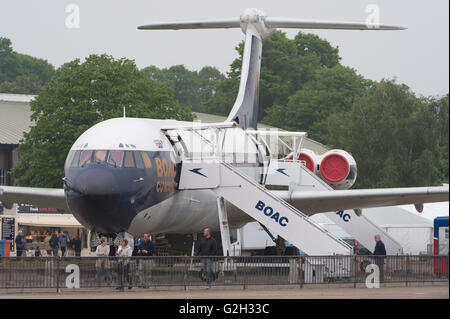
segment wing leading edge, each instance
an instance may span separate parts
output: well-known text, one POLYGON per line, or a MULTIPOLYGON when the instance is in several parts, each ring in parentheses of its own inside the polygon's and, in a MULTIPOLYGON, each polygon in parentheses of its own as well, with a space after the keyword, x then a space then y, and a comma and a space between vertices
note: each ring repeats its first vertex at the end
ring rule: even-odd
POLYGON ((45 207, 54 208, 60 210, 68 210, 69 208, 67 204, 64 192, 64 189, 44 188, 21 187, 5 186, 0 186, 0 200, 6 208, 12 208, 13 203, 17 203, 30 204, 39 207, 45 207))
MULTIPOLYGON (((304 213, 310 215, 317 213, 341 210, 402 205, 409 204, 420 205, 425 203, 449 201, 449 187, 424 187, 402 188, 376 189, 347 190, 325 191, 271 191, 304 213)), ((0 186, 0 200, 5 207, 10 208, 13 203, 19 203, 30 204, 41 207, 48 207, 55 208, 59 210, 69 210, 63 189, 22 187, 0 186)))
POLYGON ((425 203, 449 201, 449 188, 445 186, 437 187, 422 187, 400 188, 372 189, 343 190, 329 191, 295 191, 291 192, 285 191, 272 191, 277 195, 304 213, 310 215, 317 213, 335 211, 341 210, 403 205, 408 204, 413 204, 419 207, 425 203))

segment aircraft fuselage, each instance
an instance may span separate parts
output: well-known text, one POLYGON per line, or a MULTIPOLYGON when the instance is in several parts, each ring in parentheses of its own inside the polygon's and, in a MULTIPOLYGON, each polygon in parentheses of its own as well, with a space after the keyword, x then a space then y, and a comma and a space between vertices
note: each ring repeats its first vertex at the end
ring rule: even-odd
MULTIPOLYGON (((159 127, 166 125, 184 124, 173 120, 158 120, 131 118, 116 118, 99 123, 89 129, 79 137, 70 150, 65 164, 65 192, 68 205, 75 217, 86 227, 99 233, 115 233, 124 231, 132 234, 151 233, 192 233, 201 231, 204 227, 219 228, 217 210, 216 195, 210 190, 177 190, 178 159, 175 148, 159 127)), ((230 205, 228 210, 230 226, 239 227, 252 220, 236 207, 230 205)), ((240 128, 234 128, 227 142, 235 149, 244 150, 237 144, 245 142, 235 138, 237 130, 244 134, 240 128)), ((258 163, 240 163, 250 168, 258 169, 258 163)))

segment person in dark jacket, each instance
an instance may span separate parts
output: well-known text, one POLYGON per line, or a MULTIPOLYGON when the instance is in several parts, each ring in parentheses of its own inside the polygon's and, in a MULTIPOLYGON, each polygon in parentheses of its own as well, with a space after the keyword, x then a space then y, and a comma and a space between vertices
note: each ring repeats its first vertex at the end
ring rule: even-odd
POLYGON ((75 252, 75 256, 81 256, 82 244, 80 239, 79 236, 75 236, 77 237, 72 241, 73 248, 75 252))
MULTIPOLYGON (((151 267, 152 261, 148 258, 139 258, 138 260, 139 284, 140 287, 146 288, 150 285, 151 279, 151 267)), ((154 245, 150 238, 150 236, 147 232, 143 237, 143 240, 138 240, 137 252, 137 256, 148 257, 152 256, 156 254, 156 250, 154 245)))
POLYGON ((39 246, 36 246, 34 253, 34 256, 37 257, 41 257, 42 255, 41 251, 40 250, 39 246))
POLYGON ((375 239, 376 243, 373 255, 376 255, 375 260, 376 264, 379 268, 380 282, 384 282, 384 259, 386 255, 386 252, 384 244, 381 240, 381 239, 380 235, 376 234, 375 239))
MULTIPOLYGON (((217 244, 215 240, 211 235, 211 232, 209 228, 206 228, 203 233, 204 238, 202 238, 198 247, 196 251, 196 255, 204 257, 209 256, 215 256, 217 251, 217 244)), ((210 289, 212 280, 212 258, 203 258, 202 260, 203 266, 204 271, 205 269, 206 275, 206 285, 207 283, 206 289, 210 289)))
POLYGON ((154 255, 156 250, 155 249, 153 242, 150 239, 150 235, 148 234, 144 234, 144 240, 142 241, 138 244, 138 248, 137 255, 140 256, 152 256, 154 255))
POLYGON ((24 249, 25 248, 25 244, 26 242, 22 231, 19 231, 19 232, 15 239, 16 249, 16 255, 17 257, 21 257, 24 249))
POLYGON ((52 249, 53 256, 56 257, 58 256, 59 245, 59 241, 58 232, 55 230, 52 235, 49 242, 50 246, 52 249))
POLYGON ((376 235, 375 238, 376 244, 375 249, 373 254, 375 255, 384 256, 386 255, 386 252, 384 244, 381 240, 381 239, 380 235, 376 235))

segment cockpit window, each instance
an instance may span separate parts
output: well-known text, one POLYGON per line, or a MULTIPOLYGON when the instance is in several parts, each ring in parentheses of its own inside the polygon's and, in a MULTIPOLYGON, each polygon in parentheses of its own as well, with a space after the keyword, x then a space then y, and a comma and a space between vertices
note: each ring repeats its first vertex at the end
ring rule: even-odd
POLYGON ((124 167, 135 167, 135 161, 134 161, 132 152, 128 151, 127 150, 125 157, 124 167))
POLYGON ((73 157, 73 160, 71 162, 70 167, 79 167, 79 160, 81 152, 82 151, 75 151, 75 153, 73 157))
POLYGON ((90 163, 93 151, 91 150, 85 150, 81 152, 80 156, 80 160, 79 164, 81 168, 82 167, 90 163))
POLYGON ((133 152, 135 161, 136 163, 136 167, 139 168, 144 168, 144 165, 140 152, 133 152))
POLYGON ((70 151, 66 159, 66 161, 64 167, 69 167, 73 159, 73 157, 75 153, 75 151, 70 151))
POLYGON ((124 155, 124 151, 114 150, 110 151, 109 150, 109 154, 108 158, 107 163, 115 166, 116 167, 121 167, 124 155))
POLYGON ((148 154, 147 153, 142 151, 143 152, 139 152, 141 153, 145 168, 152 168, 152 165, 151 160, 148 154))
POLYGON ((144 168, 153 168, 150 152, 140 151, 105 150, 78 150, 76 151, 70 151, 66 160, 65 167, 83 167, 90 163, 104 163, 105 161, 109 164, 115 167, 124 167, 131 168, 135 167, 143 169, 144 168))
POLYGON ((107 152, 106 150, 97 150, 96 152, 95 150, 95 154, 94 158, 96 163, 101 163, 105 161, 107 152))

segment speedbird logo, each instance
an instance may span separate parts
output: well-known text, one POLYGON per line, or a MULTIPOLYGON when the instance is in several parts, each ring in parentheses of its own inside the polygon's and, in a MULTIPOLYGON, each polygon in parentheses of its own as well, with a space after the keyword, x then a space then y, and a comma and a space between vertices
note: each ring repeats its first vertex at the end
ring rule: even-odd
POLYGON ((207 178, 208 177, 199 171, 203 168, 193 168, 195 169, 188 170, 190 171, 197 174, 207 178))
POLYGON ((285 172, 285 168, 281 168, 277 169, 278 172, 284 175, 289 177, 289 175, 285 172))

